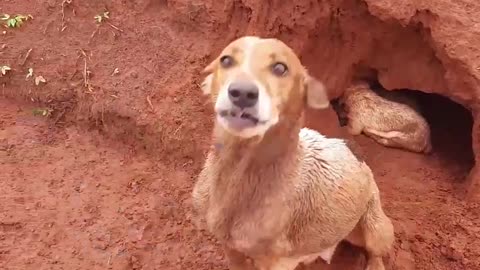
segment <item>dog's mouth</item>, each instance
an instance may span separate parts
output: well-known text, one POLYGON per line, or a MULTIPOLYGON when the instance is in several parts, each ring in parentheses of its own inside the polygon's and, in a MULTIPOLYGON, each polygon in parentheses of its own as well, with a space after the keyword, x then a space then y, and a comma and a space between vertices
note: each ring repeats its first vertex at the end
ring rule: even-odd
POLYGON ((253 127, 257 126, 257 125, 265 123, 265 121, 263 121, 259 120, 259 118, 250 113, 245 111, 227 110, 220 110, 222 111, 218 112, 217 116, 222 119, 227 123, 229 127, 237 130, 241 130, 246 128, 253 127))

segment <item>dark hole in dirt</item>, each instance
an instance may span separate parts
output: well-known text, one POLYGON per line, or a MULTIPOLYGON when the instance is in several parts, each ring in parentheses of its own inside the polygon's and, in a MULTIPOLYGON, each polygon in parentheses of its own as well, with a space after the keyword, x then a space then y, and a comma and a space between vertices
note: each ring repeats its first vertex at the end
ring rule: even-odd
POLYGON ((433 154, 440 158, 447 164, 454 164, 460 166, 468 173, 474 164, 474 154, 472 146, 472 137, 473 117, 470 111, 461 105, 444 96, 437 94, 430 94, 415 90, 404 89, 396 90, 400 94, 415 98, 420 106, 421 113, 430 125, 431 133, 431 137, 433 148, 433 154))
MULTIPOLYGON (((415 100, 419 106, 420 112, 425 118, 430 125, 433 150, 432 155, 447 167, 454 167, 462 171, 466 177, 474 165, 474 154, 472 146, 472 137, 473 117, 470 111, 461 105, 444 96, 438 94, 426 93, 421 91, 408 89, 396 89, 394 93, 415 100)), ((387 91, 382 86, 377 80, 367 80, 374 91, 381 95, 387 91)), ((341 118, 338 123, 342 124, 341 118)), ((332 101, 333 106, 336 100, 332 101)))

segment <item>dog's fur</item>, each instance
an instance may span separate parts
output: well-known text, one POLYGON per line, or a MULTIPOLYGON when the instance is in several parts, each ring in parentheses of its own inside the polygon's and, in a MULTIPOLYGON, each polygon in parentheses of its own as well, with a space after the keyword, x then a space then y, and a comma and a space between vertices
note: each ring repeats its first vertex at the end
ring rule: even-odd
POLYGON ((367 83, 363 81, 356 81, 349 87, 345 91, 341 97, 338 106, 341 110, 339 118, 347 118, 347 130, 353 135, 365 134, 384 146, 404 149, 413 152, 429 154, 432 150, 431 138, 429 125, 420 112, 419 107, 415 100, 401 94, 389 91, 384 91, 380 93, 373 91, 367 83))
POLYGON ((215 236, 223 246, 232 270, 256 269, 261 270, 294 270, 299 263, 311 263, 320 256, 329 263, 339 242, 345 240, 365 248, 368 254, 367 270, 384 270, 382 257, 388 253, 394 241, 393 225, 382 209, 379 192, 370 168, 363 162, 358 160, 342 140, 326 138, 314 130, 302 128, 304 107, 327 108, 329 101, 322 84, 308 74, 293 51, 281 41, 248 36, 232 41, 220 55, 232 55, 236 64, 228 68, 220 66, 218 57, 204 70, 208 75, 202 85, 204 93, 210 95, 215 105, 216 118, 211 149, 193 190, 194 215, 198 226, 207 230, 215 236), (247 79, 255 82, 260 90, 258 104, 257 115, 264 118, 255 126, 240 130, 230 128, 228 120, 222 119, 219 110, 235 107, 222 97, 230 82, 247 79), (288 66, 288 74, 279 77, 271 73, 272 64, 279 61, 288 66))

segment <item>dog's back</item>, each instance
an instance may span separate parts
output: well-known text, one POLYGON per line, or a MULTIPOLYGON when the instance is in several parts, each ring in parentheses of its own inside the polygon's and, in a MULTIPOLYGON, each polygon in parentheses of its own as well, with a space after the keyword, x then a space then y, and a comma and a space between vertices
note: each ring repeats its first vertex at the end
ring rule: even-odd
POLYGON ((366 87, 356 87, 345 97, 344 102, 349 112, 361 114, 359 116, 364 115, 365 118, 370 119, 371 125, 377 123, 387 129, 396 128, 403 123, 407 123, 417 119, 420 115, 417 111, 417 104, 414 100, 399 93, 378 93, 366 87))
POLYGON ((375 138, 380 138, 376 141, 384 141, 382 144, 414 150, 420 152, 425 149, 427 153, 430 148, 430 129, 427 122, 421 114, 416 100, 401 93, 382 91, 374 91, 365 84, 354 84, 347 90, 342 100, 345 105, 345 110, 348 111, 348 119, 361 125, 363 132, 375 138), (393 131, 397 132, 400 136, 395 136, 395 140, 390 140, 381 135, 393 131))
POLYGON ((373 198, 372 192, 376 187, 371 170, 366 164, 355 156, 342 139, 327 138, 313 130, 305 128, 300 131, 300 156, 302 160, 300 164, 300 174, 296 184, 297 199, 295 203, 296 207, 296 214, 292 224, 293 228, 290 233, 298 242, 301 252, 306 253, 316 251, 320 247, 327 248, 337 243, 341 238, 346 236, 360 219, 367 209, 369 201, 373 198), (349 209, 348 213, 341 209, 349 209), (335 227, 335 232, 330 230, 335 227), (305 224, 302 228, 299 224, 305 224))

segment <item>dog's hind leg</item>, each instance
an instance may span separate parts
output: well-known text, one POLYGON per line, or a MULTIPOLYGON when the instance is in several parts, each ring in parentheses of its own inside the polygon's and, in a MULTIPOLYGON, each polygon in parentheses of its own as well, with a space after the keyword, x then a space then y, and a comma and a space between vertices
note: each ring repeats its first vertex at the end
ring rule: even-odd
POLYGON ((374 132, 373 133, 371 129, 365 129, 364 132, 366 135, 370 137, 378 143, 384 146, 394 148, 404 148, 409 149, 409 145, 408 142, 406 142, 401 133, 397 132, 398 131, 384 132, 376 131, 374 132))
POLYGON ((364 127, 361 121, 359 121, 359 120, 349 116, 348 119, 347 127, 347 131, 352 135, 356 136, 361 134, 364 127))
POLYGON ((415 135, 415 134, 408 136, 397 131, 383 132, 379 131, 375 131, 371 129, 365 129, 364 131, 366 135, 374 139, 378 143, 388 147, 405 149, 412 152, 419 153, 423 152, 427 154, 431 152, 432 149, 431 144, 426 145, 422 142, 417 141, 414 139, 420 135, 415 135))
POLYGON ((369 133, 365 131, 365 134, 369 137, 371 138, 378 143, 384 146, 388 147, 392 147, 395 145, 393 145, 391 140, 378 136, 372 133, 369 133))
POLYGON ((363 247, 367 252, 368 258, 366 270, 383 270, 385 269, 382 257, 386 256, 392 247, 394 242, 394 230, 392 222, 385 214, 381 206, 380 197, 377 189, 376 193, 370 202, 368 209, 359 221, 356 227, 345 240, 355 245, 363 247))
POLYGON ((385 132, 368 128, 365 128, 364 131, 365 133, 372 134, 379 137, 387 139, 392 139, 403 138, 404 136, 405 135, 401 132, 397 131, 391 131, 385 132))

